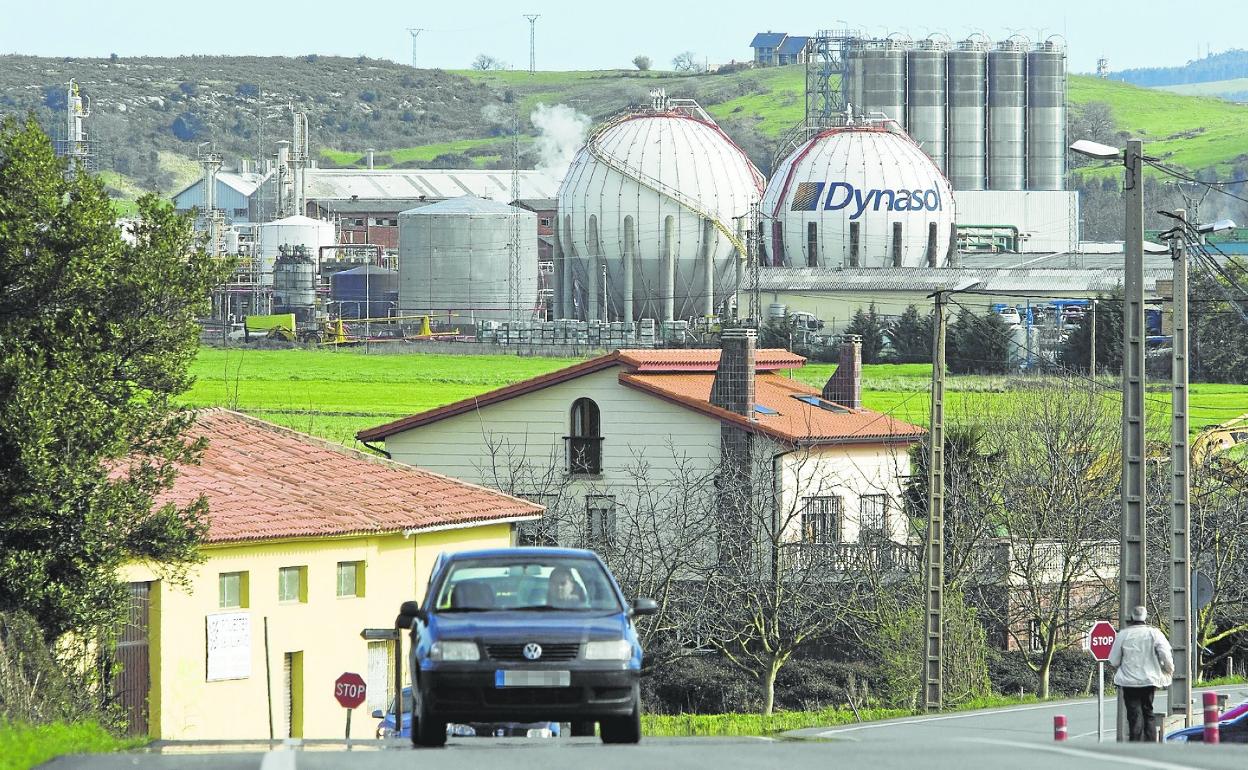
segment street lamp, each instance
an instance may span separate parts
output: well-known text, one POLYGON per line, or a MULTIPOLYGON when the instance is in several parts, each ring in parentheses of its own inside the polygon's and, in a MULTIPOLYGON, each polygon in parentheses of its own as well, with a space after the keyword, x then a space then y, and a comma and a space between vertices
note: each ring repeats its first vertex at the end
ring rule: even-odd
MULTIPOLYGON (((1077 140, 1069 146, 1073 152, 1099 160, 1122 160, 1125 170, 1123 187, 1125 203, 1124 259, 1122 452, 1121 499, 1122 511, 1119 548, 1120 627, 1126 624, 1132 607, 1147 604, 1147 568, 1145 404, 1145 332, 1143 258, 1145 251, 1143 232, 1143 163, 1142 140, 1128 140, 1125 150, 1087 140, 1077 140)), ((1119 695, 1117 739, 1125 739, 1125 707, 1119 695)))

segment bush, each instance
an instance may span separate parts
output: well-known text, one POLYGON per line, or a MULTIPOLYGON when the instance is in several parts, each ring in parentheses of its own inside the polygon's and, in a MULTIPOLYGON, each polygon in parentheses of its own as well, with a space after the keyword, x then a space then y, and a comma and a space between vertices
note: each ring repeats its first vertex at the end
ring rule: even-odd
POLYGON ((205 133, 206 127, 204 121, 197 115, 191 112, 183 112, 176 117, 170 127, 171 132, 181 141, 194 141, 199 138, 205 133))
POLYGON ((28 613, 17 611, 0 614, 0 723, 9 722, 36 724, 99 718, 103 716, 94 705, 89 684, 79 680, 73 667, 60 660, 45 639, 43 630, 28 613))
POLYGON ((638 71, 647 71, 651 69, 652 61, 650 57, 642 55, 639 55, 633 58, 632 62, 638 71))
MULTIPOLYGON (((1078 650, 1061 650, 1055 654, 1050 673, 1050 697, 1061 697, 1087 695, 1095 686, 1096 663, 1086 652, 1078 650)), ((989 675, 995 689, 1002 694, 1035 693, 1038 688, 1038 675, 1028 667, 1021 652, 993 650, 988 657, 989 675)), ((1107 688, 1112 685, 1107 675, 1107 688)))

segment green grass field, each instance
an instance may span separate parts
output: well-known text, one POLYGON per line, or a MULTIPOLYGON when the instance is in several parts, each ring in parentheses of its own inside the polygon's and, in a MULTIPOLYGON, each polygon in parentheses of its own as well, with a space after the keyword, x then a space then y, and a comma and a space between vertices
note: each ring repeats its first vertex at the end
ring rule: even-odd
MULTIPOLYGON (((449 403, 569 365, 579 359, 403 353, 369 353, 354 349, 328 350, 269 350, 202 348, 192 370, 198 380, 183 400, 192 407, 225 406, 348 445, 359 430, 449 403)), ((924 426, 929 416, 930 364, 870 365, 863 367, 864 406, 924 426)), ((966 376, 948 378, 947 411, 950 420, 974 418, 1009 406, 1018 385, 1004 377, 966 376)), ((1197 384, 1191 385, 1191 423, 1194 431, 1248 412, 1248 386, 1197 384)), ((835 368, 830 364, 812 364, 793 372, 794 378, 820 388, 835 368)), ((1161 419, 1169 419, 1169 393, 1164 389, 1148 393, 1150 410, 1161 419)), ((1116 378, 1101 378, 1107 408, 1120 409, 1116 378)))
POLYGON ((147 740, 135 739, 118 739, 93 722, 68 724, 60 723, 37 725, 0 722, 0 770, 27 770, 62 755, 111 752, 136 747, 144 744, 147 740))
MULTIPOLYGON (((474 163, 481 168, 490 160, 496 160, 510 154, 510 143, 506 138, 491 137, 487 138, 459 140, 408 148, 389 150, 377 153, 391 158, 389 163, 376 163, 378 168, 387 168, 414 161, 427 162, 445 154, 460 154, 470 150, 487 147, 497 149, 496 153, 472 156, 474 163)), ((360 152, 323 149, 319 154, 340 166, 362 165, 365 154, 360 152)), ((526 140, 522 143, 527 144, 530 140, 526 140)))
POLYGON ((1240 94, 1248 92, 1248 78, 1237 78, 1224 80, 1161 86, 1154 89, 1182 95, 1195 96, 1218 96, 1224 94, 1240 94))

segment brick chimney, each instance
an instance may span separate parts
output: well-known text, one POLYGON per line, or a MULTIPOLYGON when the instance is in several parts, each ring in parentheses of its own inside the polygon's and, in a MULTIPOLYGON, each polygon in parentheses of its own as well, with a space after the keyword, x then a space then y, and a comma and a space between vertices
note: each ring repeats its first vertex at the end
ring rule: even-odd
POLYGON ((721 336, 721 354, 710 396, 710 402, 714 405, 752 419, 755 402, 756 330, 744 328, 725 329, 721 336))
POLYGON ((856 409, 862 409, 861 394, 862 389, 861 382, 861 335, 846 335, 842 344, 838 366, 823 388, 822 395, 825 400, 856 409))

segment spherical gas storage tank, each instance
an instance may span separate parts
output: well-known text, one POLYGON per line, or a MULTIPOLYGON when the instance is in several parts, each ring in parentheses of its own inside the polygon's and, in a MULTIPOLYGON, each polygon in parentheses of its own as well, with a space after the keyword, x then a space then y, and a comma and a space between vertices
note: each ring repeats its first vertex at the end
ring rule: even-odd
POLYGON ((763 197, 764 234, 765 264, 797 267, 894 267, 941 266, 947 261, 954 225, 954 197, 948 180, 920 147, 890 121, 826 129, 802 144, 778 166, 763 197))
POLYGON ((573 160, 558 192, 557 217, 558 250, 555 267, 555 311, 558 317, 617 321, 642 319, 675 320, 720 313, 733 296, 739 267, 738 248, 744 241, 745 216, 761 194, 764 179, 746 155, 700 108, 682 109, 671 106, 660 96, 652 108, 623 115, 596 129, 573 160))
POLYGON ((287 247, 287 251, 293 253, 294 246, 303 246, 315 262, 317 260, 319 247, 335 245, 335 229, 333 223, 302 216, 297 215, 258 225, 257 246, 261 282, 266 285, 273 285, 274 264, 283 246, 287 247))
POLYGON ((538 253, 537 216, 531 212, 502 203, 466 195, 399 213, 399 310, 401 315, 432 315, 436 321, 469 326, 481 320, 531 320, 538 300, 538 253), (518 224, 518 307, 512 308, 509 281, 513 238, 513 224, 518 224))

